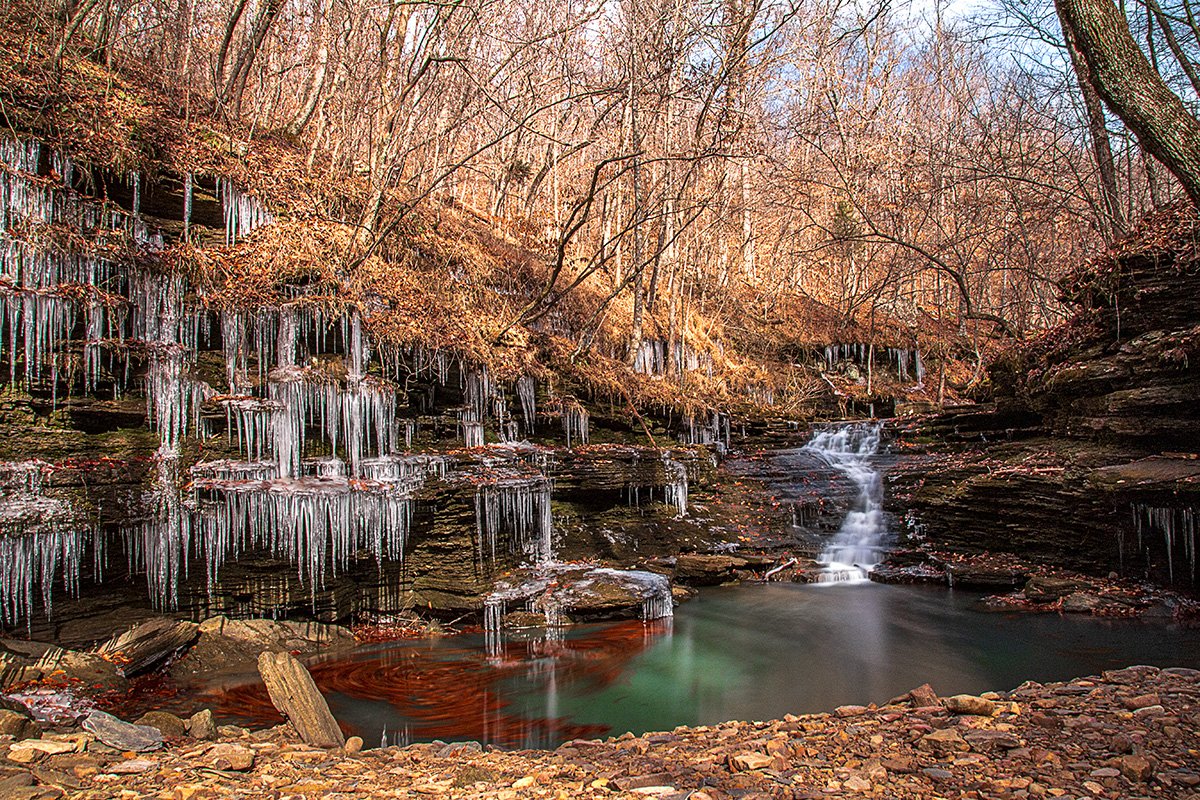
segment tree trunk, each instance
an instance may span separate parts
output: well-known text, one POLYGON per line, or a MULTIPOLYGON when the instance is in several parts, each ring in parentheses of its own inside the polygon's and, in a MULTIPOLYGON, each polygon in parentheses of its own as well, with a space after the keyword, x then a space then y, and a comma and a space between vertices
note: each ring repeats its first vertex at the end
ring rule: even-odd
POLYGON ((1138 137, 1143 146, 1161 161, 1180 181, 1193 203, 1200 207, 1200 124, 1151 66, 1132 36, 1126 21, 1111 0, 1056 0, 1056 8, 1064 29, 1084 56, 1092 85, 1105 102, 1138 137))
POLYGON ((247 80, 252 67, 267 33, 283 8, 283 0, 267 0, 265 8, 255 21, 249 39, 239 53, 237 60, 218 97, 218 106, 231 107, 236 115, 239 111, 247 80))
POLYGON ((1103 208, 1108 217, 1104 233, 1109 242, 1121 237, 1126 231, 1126 222, 1122 212, 1118 190, 1116 169, 1103 105, 1090 80, 1087 62, 1072 38, 1068 29, 1064 28, 1067 48, 1084 103, 1093 157, 1096 163, 1099 187, 1103 208))

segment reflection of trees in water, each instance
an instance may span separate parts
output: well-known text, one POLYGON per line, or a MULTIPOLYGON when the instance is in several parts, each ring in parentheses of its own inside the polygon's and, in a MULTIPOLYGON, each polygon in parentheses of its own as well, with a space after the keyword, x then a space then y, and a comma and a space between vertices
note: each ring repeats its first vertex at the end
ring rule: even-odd
MULTIPOLYGON (((578 686, 596 692, 616 682, 630 661, 670 628, 670 619, 655 622, 627 621, 589 628, 583 635, 558 640, 540 637, 505 641, 498 655, 488 659, 479 645, 447 646, 408 642, 342 659, 333 659, 311 664, 312 677, 325 695, 340 694, 351 698, 354 704, 375 703, 391 705, 391 711, 377 715, 380 729, 358 730, 347 720, 340 721, 347 733, 359 735, 370 745, 378 741, 384 724, 405 726, 413 739, 474 740, 506 747, 550 745, 575 738, 593 737, 607 733, 605 725, 576 723, 560 717, 529 718, 513 706, 514 696, 526 688, 578 686)), ((282 721, 259 682, 214 690, 201 698, 219 717, 254 725, 272 725, 282 721)))

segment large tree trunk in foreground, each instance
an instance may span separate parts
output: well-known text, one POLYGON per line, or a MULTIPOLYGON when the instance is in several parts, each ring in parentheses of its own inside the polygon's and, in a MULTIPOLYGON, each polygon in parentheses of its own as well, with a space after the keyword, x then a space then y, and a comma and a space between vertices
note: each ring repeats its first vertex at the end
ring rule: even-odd
POLYGON ((1150 64, 1132 37, 1125 19, 1111 0, 1055 0, 1061 24, 1086 60, 1091 83, 1106 103, 1138 137, 1144 147, 1159 159, 1178 178, 1194 204, 1200 207, 1200 122, 1187 111, 1179 97, 1173 93, 1150 64))

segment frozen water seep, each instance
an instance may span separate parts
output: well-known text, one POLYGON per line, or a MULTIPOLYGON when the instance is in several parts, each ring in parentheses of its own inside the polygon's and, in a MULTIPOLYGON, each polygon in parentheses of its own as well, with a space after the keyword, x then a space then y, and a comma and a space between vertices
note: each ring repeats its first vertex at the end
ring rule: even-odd
POLYGON ((487 474, 476 485, 475 496, 477 543, 480 559, 487 558, 495 562, 498 550, 529 556, 537 564, 547 563, 552 557, 551 489, 549 480, 542 475, 506 474, 487 474))
MULTIPOLYGON (((1187 578, 1195 586, 1197 573, 1196 510, 1191 507, 1166 507, 1141 504, 1132 504, 1134 526, 1138 539, 1139 549, 1149 554, 1149 537, 1156 534, 1162 537, 1167 559, 1168 577, 1171 583, 1175 583, 1177 571, 1177 558, 1182 558, 1187 564, 1187 578)), ((1118 543, 1123 547, 1123 541, 1119 538, 1118 543)))
POLYGON ((360 464, 360 474, 364 479, 387 483, 421 484, 428 478, 445 479, 453 461, 446 455, 408 454, 406 455, 392 455, 363 460, 360 464))
POLYGON ((196 463, 190 470, 193 477, 203 484, 227 482, 268 481, 277 477, 277 465, 272 461, 251 461, 247 462, 223 459, 196 463))
POLYGON ((567 399, 563 401, 562 418, 563 426, 566 436, 566 443, 568 448, 572 447, 573 442, 577 444, 587 444, 589 439, 589 415, 586 409, 575 400, 567 399))
POLYGON ((664 452, 662 459, 666 475, 665 490, 666 503, 675 507, 678 517, 683 517, 687 515, 688 505, 688 476, 686 466, 682 463, 671 458, 664 452))
POLYGON ((600 585, 606 586, 605 597, 614 590, 624 593, 634 602, 641 602, 640 617, 648 621, 673 616, 673 602, 669 580, 664 575, 638 570, 623 570, 585 565, 549 563, 514 583, 502 581, 484 601, 484 626, 486 631, 499 631, 506 609, 521 602, 529 611, 543 614, 548 628, 561 627, 564 619, 573 609, 586 608, 600 585))
POLYGON ((217 182, 218 192, 223 208, 225 228, 225 241, 227 245, 233 245, 257 228, 272 223, 274 219, 270 212, 255 195, 240 191, 228 178, 218 177, 217 182))
POLYGON ((845 475, 855 487, 856 496, 840 528, 818 560, 825 566, 818 580, 823 583, 865 581, 871 569, 879 560, 886 532, 882 509, 883 491, 882 480, 872 461, 880 446, 882 425, 875 423, 851 423, 817 431, 805 448, 818 454, 837 471, 845 475))

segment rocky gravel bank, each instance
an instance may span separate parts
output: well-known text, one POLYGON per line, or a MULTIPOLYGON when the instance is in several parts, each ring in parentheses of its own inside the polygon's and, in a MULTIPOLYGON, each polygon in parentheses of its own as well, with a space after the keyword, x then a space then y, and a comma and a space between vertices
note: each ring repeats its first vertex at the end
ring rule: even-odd
POLYGON ((828 713, 764 722, 736 722, 605 740, 571 741, 552 751, 502 752, 470 743, 437 743, 360 751, 361 741, 351 738, 346 749, 322 750, 299 744, 288 725, 257 732, 222 726, 215 741, 200 741, 173 731, 163 749, 133 754, 109 747, 87 732, 44 733, 39 740, 12 741, 28 731, 12 730, 0 746, 0 798, 349 798, 353 797, 540 798, 658 797, 679 799, 865 797, 890 798, 1064 798, 1200 798, 1200 671, 1141 666, 1050 685, 1027 683, 1009 692, 940 698, 926 685, 881 706, 845 706, 828 713))

